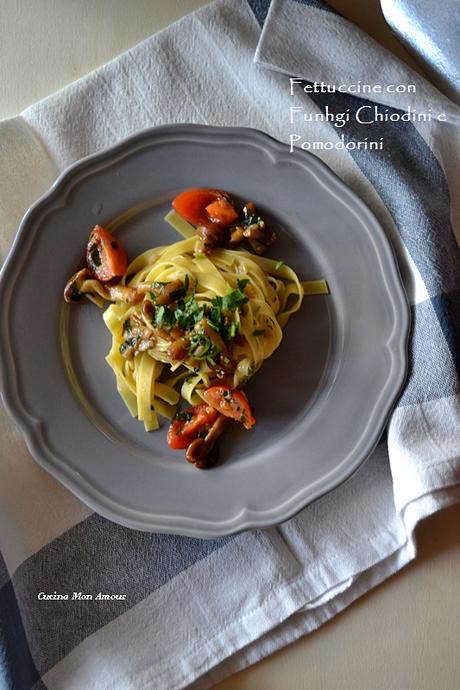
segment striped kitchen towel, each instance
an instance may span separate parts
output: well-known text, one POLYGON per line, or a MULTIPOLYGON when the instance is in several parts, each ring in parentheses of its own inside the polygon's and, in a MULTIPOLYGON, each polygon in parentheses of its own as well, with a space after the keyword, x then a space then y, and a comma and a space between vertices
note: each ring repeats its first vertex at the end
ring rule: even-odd
POLYGON ((385 228, 397 252, 412 311, 409 378, 383 441, 350 480, 281 526, 213 540, 137 532, 113 524, 90 511, 34 463, 8 418, 1 416, 0 661, 2 688, 69 690, 205 688, 314 629, 415 557, 414 526, 424 517, 460 499, 459 369, 460 365, 460 192, 456 183, 460 161, 459 117, 457 108, 408 67, 319 0, 216 0, 77 82, 0 125, 0 221, 2 246, 5 251, 25 209, 67 165, 148 126, 176 122, 256 127, 289 144, 311 149, 368 203, 385 228))

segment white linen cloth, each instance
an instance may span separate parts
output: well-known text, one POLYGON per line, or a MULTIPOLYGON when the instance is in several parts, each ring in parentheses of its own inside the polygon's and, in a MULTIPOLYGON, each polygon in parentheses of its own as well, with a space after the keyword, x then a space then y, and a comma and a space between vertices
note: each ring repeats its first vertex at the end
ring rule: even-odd
POLYGON ((0 125, 0 208, 2 251, 6 252, 25 209, 67 165, 148 126, 177 122, 256 127, 285 142, 295 128, 309 141, 336 142, 343 131, 348 141, 358 136, 352 124, 340 131, 327 121, 289 124, 290 104, 321 114, 328 103, 336 110, 359 102, 347 94, 305 94, 300 89, 291 97, 289 76, 331 84, 416 84, 416 94, 372 94, 372 102, 404 110, 409 106, 446 114, 446 122, 383 124, 375 133, 389 138, 384 154, 330 148, 314 151, 372 207, 397 250, 414 318, 409 381, 382 443, 351 479, 280 527, 243 533, 233 538, 208 541, 135 532, 109 522, 91 512, 32 461, 19 434, 2 412, 1 421, 0 497, 1 501, 0 547, 4 562, 0 574, 4 634, 0 636, 0 667, 7 684, 53 690, 205 688, 321 625, 365 592, 415 558, 413 528, 422 518, 460 499, 459 348, 460 262, 457 245, 460 235, 460 195, 453 183, 460 158, 457 109, 428 83, 319 0, 216 0, 77 82, 0 125), (38 592, 108 591, 127 593, 127 600, 102 607, 90 602, 37 601, 38 592))

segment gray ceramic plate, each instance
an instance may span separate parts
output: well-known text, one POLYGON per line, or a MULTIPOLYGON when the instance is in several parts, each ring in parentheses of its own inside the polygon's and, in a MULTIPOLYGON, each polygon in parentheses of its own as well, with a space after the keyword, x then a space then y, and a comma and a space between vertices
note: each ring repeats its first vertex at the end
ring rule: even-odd
POLYGON ((1 366, 3 396, 8 409, 24 433, 29 449, 39 463, 97 512, 128 527, 209 537, 281 522, 349 477, 376 445, 405 377, 409 313, 395 260, 385 234, 366 206, 319 159, 300 151, 291 154, 286 146, 255 130, 181 125, 151 129, 72 166, 27 213, 1 276, 1 366), (281 237, 271 254, 291 264, 303 279, 326 278, 332 293, 326 297, 310 297, 288 325, 282 344, 257 374, 247 391, 256 411, 257 425, 251 433, 236 428, 222 440, 219 465, 203 472, 184 462, 183 453, 167 449, 166 428, 147 435, 140 423, 132 419, 116 391, 112 373, 103 360, 111 341, 98 309, 92 305, 68 307, 62 303, 62 290, 68 276, 79 267, 90 227, 120 220, 119 236, 132 257, 149 247, 179 239, 162 220, 175 193, 190 186, 222 188, 242 199, 251 199, 271 218, 281 237))

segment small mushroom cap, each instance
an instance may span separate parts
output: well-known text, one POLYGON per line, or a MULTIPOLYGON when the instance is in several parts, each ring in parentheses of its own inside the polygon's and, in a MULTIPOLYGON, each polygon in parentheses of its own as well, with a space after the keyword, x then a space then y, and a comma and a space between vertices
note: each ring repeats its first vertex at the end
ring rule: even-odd
POLYGON ((80 302, 84 298, 84 294, 80 292, 80 288, 85 280, 91 279, 91 272, 86 268, 84 268, 72 275, 69 279, 64 290, 64 300, 68 303, 73 303, 80 302))
POLYGON ((186 451, 186 460, 200 469, 205 469, 211 467, 217 461, 217 456, 216 441, 226 428, 230 425, 232 421, 229 417, 219 414, 213 425, 212 425, 205 438, 197 438, 189 445, 186 451))

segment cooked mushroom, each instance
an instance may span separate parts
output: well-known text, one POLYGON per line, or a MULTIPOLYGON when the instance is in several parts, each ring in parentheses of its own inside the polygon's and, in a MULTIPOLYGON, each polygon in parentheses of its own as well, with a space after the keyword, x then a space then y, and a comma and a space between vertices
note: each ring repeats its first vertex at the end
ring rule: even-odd
POLYGON ((218 357, 215 366, 210 367, 209 378, 209 385, 213 385, 213 382, 226 385, 233 386, 233 377, 236 367, 235 362, 224 353, 220 353, 218 357))
MULTIPOLYGON (((113 301, 122 301, 132 305, 138 304, 144 298, 144 291, 136 287, 131 287, 124 285, 117 284, 113 285, 105 285, 104 287, 108 297, 104 298, 113 301)), ((102 293, 98 291, 98 295, 102 293)))
POLYGON ((231 248, 238 246, 242 242, 244 238, 244 231, 241 226, 237 226, 231 230, 230 235, 228 242, 228 246, 231 248))
POLYGON ((183 281, 179 279, 163 284, 153 284, 153 291, 156 297, 155 301, 157 306, 169 305, 181 297, 185 291, 185 286, 183 281))
POLYGON ((274 231, 269 228, 265 225, 264 221, 259 221, 258 223, 254 223, 248 226, 244 231, 244 237, 250 240, 251 242, 258 243, 264 247, 268 247, 276 241, 276 235, 274 231))
POLYGON ((243 209, 243 213, 244 219, 242 224, 244 229, 243 236, 248 239, 251 246, 254 251, 259 254, 263 253, 267 247, 273 244, 276 240, 276 233, 266 225, 265 221, 257 214, 255 206, 253 202, 247 202, 243 209))
POLYGON ((155 346, 156 342, 155 338, 153 336, 149 336, 151 337, 142 338, 139 342, 136 349, 137 352, 142 352, 147 351, 151 349, 155 346))
POLYGON ((91 280, 92 276, 90 272, 87 268, 84 268, 72 275, 69 279, 64 290, 64 298, 67 303, 73 303, 81 301, 85 296, 85 292, 81 290, 86 280, 91 280))
POLYGON ((142 316, 146 325, 151 325, 155 315, 155 309, 153 303, 148 299, 144 299, 141 310, 142 316))
POLYGON ((136 287, 131 287, 120 284, 102 284, 99 280, 95 279, 89 269, 85 268, 72 275, 68 281, 64 290, 64 298, 66 302, 73 303, 81 301, 84 297, 99 296, 102 300, 111 301, 122 301, 132 305, 136 304, 142 300, 145 293, 150 286, 141 285, 136 287))
POLYGON ((151 334, 153 330, 147 328, 143 320, 134 312, 123 324, 123 336, 126 337, 144 337, 145 334, 151 334))
POLYGON ((120 352, 125 359, 132 359, 136 352, 142 352, 153 348, 156 343, 156 339, 152 331, 136 314, 132 314, 123 324, 123 336, 124 340, 120 348, 120 352))
POLYGON ((211 251, 213 247, 224 242, 228 235, 228 229, 215 224, 208 225, 200 225, 197 229, 197 233, 200 240, 200 248, 205 254, 211 251))
POLYGON ((248 201, 245 205, 243 209, 243 211, 244 215, 248 217, 251 216, 255 215, 256 211, 254 203, 250 201, 248 201))
POLYGON ((168 356, 172 361, 177 362, 185 359, 188 353, 189 347, 189 342, 184 336, 173 341, 168 347, 167 352, 168 356))
POLYGON ((216 458, 214 454, 211 454, 217 440, 233 420, 220 414, 219 415, 204 438, 197 438, 189 445, 186 451, 186 460, 200 469, 205 469, 213 465, 216 458))

